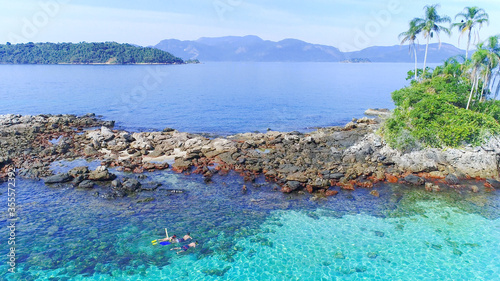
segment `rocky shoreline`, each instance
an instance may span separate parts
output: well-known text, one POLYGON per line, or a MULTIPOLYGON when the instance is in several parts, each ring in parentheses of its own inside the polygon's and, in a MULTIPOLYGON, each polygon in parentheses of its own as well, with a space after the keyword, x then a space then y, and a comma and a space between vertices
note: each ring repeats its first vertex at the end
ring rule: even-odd
MULTIPOLYGON (((277 183, 283 192, 288 193, 302 190, 327 196, 338 194, 338 189, 353 190, 357 188, 371 188, 378 182, 403 183, 420 186, 430 191, 437 191, 444 185, 460 188, 459 179, 482 179, 483 186, 461 187, 471 192, 478 192, 480 187, 492 191, 500 187, 499 177, 500 159, 500 138, 491 138, 488 143, 480 147, 465 147, 461 149, 425 149, 405 154, 389 147, 376 132, 380 126, 380 120, 367 118, 355 119, 343 127, 321 128, 310 133, 288 132, 245 133, 222 138, 208 138, 198 134, 191 134, 169 129, 158 132, 131 133, 121 130, 113 130, 114 121, 104 121, 92 114, 78 117, 74 115, 49 115, 25 116, 9 114, 0 116, 0 179, 6 179, 8 165, 14 165, 22 177, 37 179, 44 178, 46 184, 68 183, 81 188, 92 188, 95 182, 106 182, 112 190, 111 197, 121 197, 141 190, 141 183, 133 178, 118 179, 107 169, 114 167, 122 171, 140 174, 146 171, 164 170, 170 168, 175 172, 202 174, 206 182, 210 182, 214 174, 226 174, 231 170, 240 173, 246 181, 253 181, 260 175, 264 175, 268 181, 277 183), (101 166, 92 172, 86 167, 77 167, 68 173, 52 175, 49 164, 59 160, 71 160, 80 158, 101 161, 101 166)), ((377 196, 376 189, 372 195, 377 196)))

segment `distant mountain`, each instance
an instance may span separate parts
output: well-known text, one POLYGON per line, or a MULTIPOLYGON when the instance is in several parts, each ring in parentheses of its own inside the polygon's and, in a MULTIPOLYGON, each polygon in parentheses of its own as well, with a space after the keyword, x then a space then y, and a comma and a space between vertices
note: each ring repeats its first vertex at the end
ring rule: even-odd
POLYGON ((287 39, 277 42, 264 40, 256 36, 246 36, 242 37, 232 36, 227 37, 211 38, 201 38, 195 41, 182 41, 174 39, 163 40, 154 47, 174 54, 184 59, 190 59, 195 58, 201 61, 292 61, 296 62, 307 61, 317 61, 334 62, 342 60, 345 56, 337 48, 323 45, 313 44, 294 39, 287 39))
MULTIPOLYGON (((397 45, 385 47, 381 46, 370 47, 357 52, 345 52, 346 58, 366 58, 373 62, 414 62, 414 53, 410 54, 408 45, 397 45)), ((453 56, 460 55, 465 55, 465 51, 458 48, 450 44, 443 43, 440 49, 438 42, 433 44, 429 44, 429 48, 427 61, 430 63, 440 63, 453 56)), ((417 45, 417 58, 418 62, 423 63, 425 55, 425 45, 417 45)))
MULTIPOLYGON (((217 37, 213 38, 203 37, 194 41, 182 41, 175 39, 166 39, 153 47, 173 54, 185 60, 190 59, 198 59, 202 61, 276 61, 283 62, 287 61, 298 62, 336 62, 354 59, 359 59, 374 62, 414 62, 414 57, 409 54, 407 45, 401 46, 397 45, 387 47, 379 46, 371 47, 355 52, 348 52, 344 53, 335 47, 309 43, 295 39, 286 39, 276 42, 265 40, 253 35, 241 37, 237 36, 217 37)), ((438 43, 429 45, 428 63, 439 63, 452 56, 466 53, 450 44, 443 44, 438 51, 438 43)), ((418 61, 423 62, 425 49, 425 45, 419 45, 418 50, 418 61)))

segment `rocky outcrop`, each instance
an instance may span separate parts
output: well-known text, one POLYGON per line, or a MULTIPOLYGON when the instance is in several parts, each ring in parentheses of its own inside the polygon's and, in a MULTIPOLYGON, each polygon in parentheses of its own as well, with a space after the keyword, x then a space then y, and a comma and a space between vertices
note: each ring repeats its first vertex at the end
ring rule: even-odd
MULTIPOLYGON (((80 117, 70 116, 28 116, 10 115, 0 117, 0 142, 2 163, 11 162, 23 171, 22 175, 49 176, 48 165, 55 160, 81 157, 101 160, 103 165, 93 172, 84 167, 73 168, 68 174, 49 177, 46 181, 72 182, 74 186, 83 186, 90 188, 97 182, 109 182, 114 191, 104 196, 118 197, 141 190, 141 184, 132 180, 112 181, 117 177, 109 172, 108 167, 115 167, 123 171, 137 173, 165 169, 171 166, 173 171, 202 174, 207 183, 215 173, 224 174, 231 170, 239 172, 246 181, 252 181, 261 173, 268 179, 279 184, 283 193, 303 190, 333 195, 335 186, 349 191, 358 188, 372 188, 377 181, 403 182, 420 186, 437 179, 454 186, 461 178, 498 179, 500 147, 500 139, 494 138, 481 147, 466 147, 462 149, 426 149, 405 153, 390 148, 377 133, 379 122, 370 118, 354 119, 344 127, 321 128, 310 133, 269 131, 265 133, 248 133, 213 139, 200 135, 168 130, 157 132, 130 133, 112 129, 111 125, 90 115, 80 117), (98 127, 93 130, 83 130, 84 126, 98 127)), ((438 189, 428 185, 433 192, 438 189)))

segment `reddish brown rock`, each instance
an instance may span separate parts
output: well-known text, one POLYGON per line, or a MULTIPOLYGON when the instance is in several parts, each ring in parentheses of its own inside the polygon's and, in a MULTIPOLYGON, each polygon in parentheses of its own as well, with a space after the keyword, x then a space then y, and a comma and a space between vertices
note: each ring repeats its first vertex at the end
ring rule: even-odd
POLYGON ((373 188, 373 182, 365 180, 361 180, 359 181, 353 181, 353 184, 363 188, 373 188))
POLYGON ((338 194, 338 191, 336 190, 328 190, 325 192, 325 196, 334 196, 338 194))
POLYGON ((345 190, 349 190, 354 191, 355 189, 353 184, 349 183, 345 184, 338 184, 338 186, 339 186, 343 189, 345 190))
POLYGON ((133 173, 144 173, 144 168, 142 167, 137 167, 133 169, 133 173))
POLYGON ((389 183, 396 183, 398 182, 398 178, 395 176, 391 174, 386 173, 385 175, 386 179, 389 183))

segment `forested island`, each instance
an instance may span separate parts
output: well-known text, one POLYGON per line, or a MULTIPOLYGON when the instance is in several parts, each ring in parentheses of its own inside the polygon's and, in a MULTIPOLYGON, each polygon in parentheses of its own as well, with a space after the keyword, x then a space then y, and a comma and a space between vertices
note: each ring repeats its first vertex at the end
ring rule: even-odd
POLYGON ((122 44, 114 42, 94 43, 80 42, 82 43, 34 43, 30 42, 25 44, 10 44, 0 45, 0 63, 3 64, 183 64, 183 60, 167 52, 152 48, 134 46, 130 44, 122 44))

